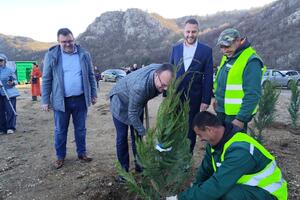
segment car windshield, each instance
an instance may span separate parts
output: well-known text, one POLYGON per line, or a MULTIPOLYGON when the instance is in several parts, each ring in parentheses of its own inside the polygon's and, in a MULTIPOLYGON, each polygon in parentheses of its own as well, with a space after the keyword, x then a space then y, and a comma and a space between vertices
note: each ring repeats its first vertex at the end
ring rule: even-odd
POLYGON ((264 74, 264 76, 269 76, 270 71, 268 69, 264 74))

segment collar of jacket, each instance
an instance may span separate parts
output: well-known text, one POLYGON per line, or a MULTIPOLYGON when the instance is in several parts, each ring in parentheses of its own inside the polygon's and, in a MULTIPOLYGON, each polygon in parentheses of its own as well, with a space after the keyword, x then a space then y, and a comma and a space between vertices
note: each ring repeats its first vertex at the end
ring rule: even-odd
MULTIPOLYGON (((53 60, 55 61, 52 63, 56 65, 58 62, 58 60, 61 55, 61 49, 60 45, 56 45, 52 47, 48 50, 49 56, 50 54, 53 60)), ((80 45, 75 44, 75 47, 80 57, 82 56, 82 50, 80 46, 80 45)))
POLYGON ((225 130, 222 138, 218 144, 214 146, 212 146, 213 149, 218 150, 222 150, 224 145, 229 139, 233 137, 234 134, 238 132, 242 132, 242 129, 237 126, 236 126, 231 123, 229 123, 225 122, 223 125, 225 128, 225 130))

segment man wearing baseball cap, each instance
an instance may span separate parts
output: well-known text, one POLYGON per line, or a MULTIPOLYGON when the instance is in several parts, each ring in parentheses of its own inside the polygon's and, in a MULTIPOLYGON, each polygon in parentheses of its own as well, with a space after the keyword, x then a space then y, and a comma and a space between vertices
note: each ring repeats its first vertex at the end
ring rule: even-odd
POLYGON ((6 65, 8 59, 7 58, 5 54, 1 53, 0 54, 0 134, 13 134, 16 129, 16 115, 14 111, 16 111, 16 97, 20 95, 18 91, 15 87, 17 83, 16 76, 14 72, 9 68, 6 65))
POLYGON ((261 96, 261 81, 263 74, 266 69, 261 58, 257 55, 256 51, 252 48, 250 43, 247 38, 242 36, 238 30, 232 28, 228 28, 221 33, 218 39, 217 43, 223 55, 220 65, 218 69, 214 85, 215 102, 212 104, 220 120, 232 123, 247 131, 247 123, 251 120, 253 115, 256 113, 259 100, 261 96))

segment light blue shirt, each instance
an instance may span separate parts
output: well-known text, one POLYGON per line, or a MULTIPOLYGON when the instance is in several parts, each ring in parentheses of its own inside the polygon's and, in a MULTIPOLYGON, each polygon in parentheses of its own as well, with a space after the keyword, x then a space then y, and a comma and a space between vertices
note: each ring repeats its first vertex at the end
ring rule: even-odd
POLYGON ((78 53, 76 48, 73 53, 67 53, 62 50, 62 61, 63 71, 64 77, 63 75, 64 83, 64 93, 65 97, 76 96, 83 94, 83 89, 82 70, 80 64, 79 54, 78 53))
POLYGON ((185 71, 187 71, 189 67, 193 60, 195 52, 197 47, 198 41, 196 41, 193 45, 189 46, 187 46, 184 42, 183 47, 183 58, 185 71))

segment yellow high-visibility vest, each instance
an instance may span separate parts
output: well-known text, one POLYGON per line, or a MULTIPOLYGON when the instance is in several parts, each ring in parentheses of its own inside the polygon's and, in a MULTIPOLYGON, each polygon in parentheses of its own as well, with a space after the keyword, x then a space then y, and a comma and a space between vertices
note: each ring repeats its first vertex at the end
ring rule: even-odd
MULTIPOLYGON (((243 73, 248 61, 252 55, 256 55, 256 51, 251 47, 248 47, 241 53, 232 66, 228 73, 228 78, 227 76, 225 95, 224 102, 224 106, 225 114, 228 115, 237 115, 241 107, 242 102, 244 95, 243 86, 242 88, 243 80, 243 73)), ((218 77, 220 69, 222 68, 226 60, 226 56, 223 56, 216 76, 218 77)), ((216 93, 217 85, 217 78, 216 79, 214 83, 214 90, 216 93)), ((262 76, 266 70, 266 66, 264 66, 262 70, 263 71, 262 76)), ((254 115, 257 111, 257 107, 256 107, 253 112, 254 115)))
MULTIPOLYGON (((223 151, 221 155, 221 164, 224 160, 224 156, 226 152, 230 145, 236 142, 245 142, 249 143, 249 151, 252 156, 255 148, 261 152, 265 156, 272 161, 263 169, 257 173, 244 175, 237 181, 237 184, 242 184, 251 186, 255 186, 263 189, 267 191, 273 195, 277 197, 278 200, 287 200, 288 196, 287 182, 283 179, 281 171, 276 164, 274 156, 271 155, 268 150, 267 150, 259 143, 254 139, 248 135, 240 132, 237 132, 231 139, 227 141, 224 145, 223 151)), ((212 165, 215 173, 217 169, 213 156, 212 157, 212 165)), ((214 152, 214 149, 211 148, 211 152, 214 152)))

